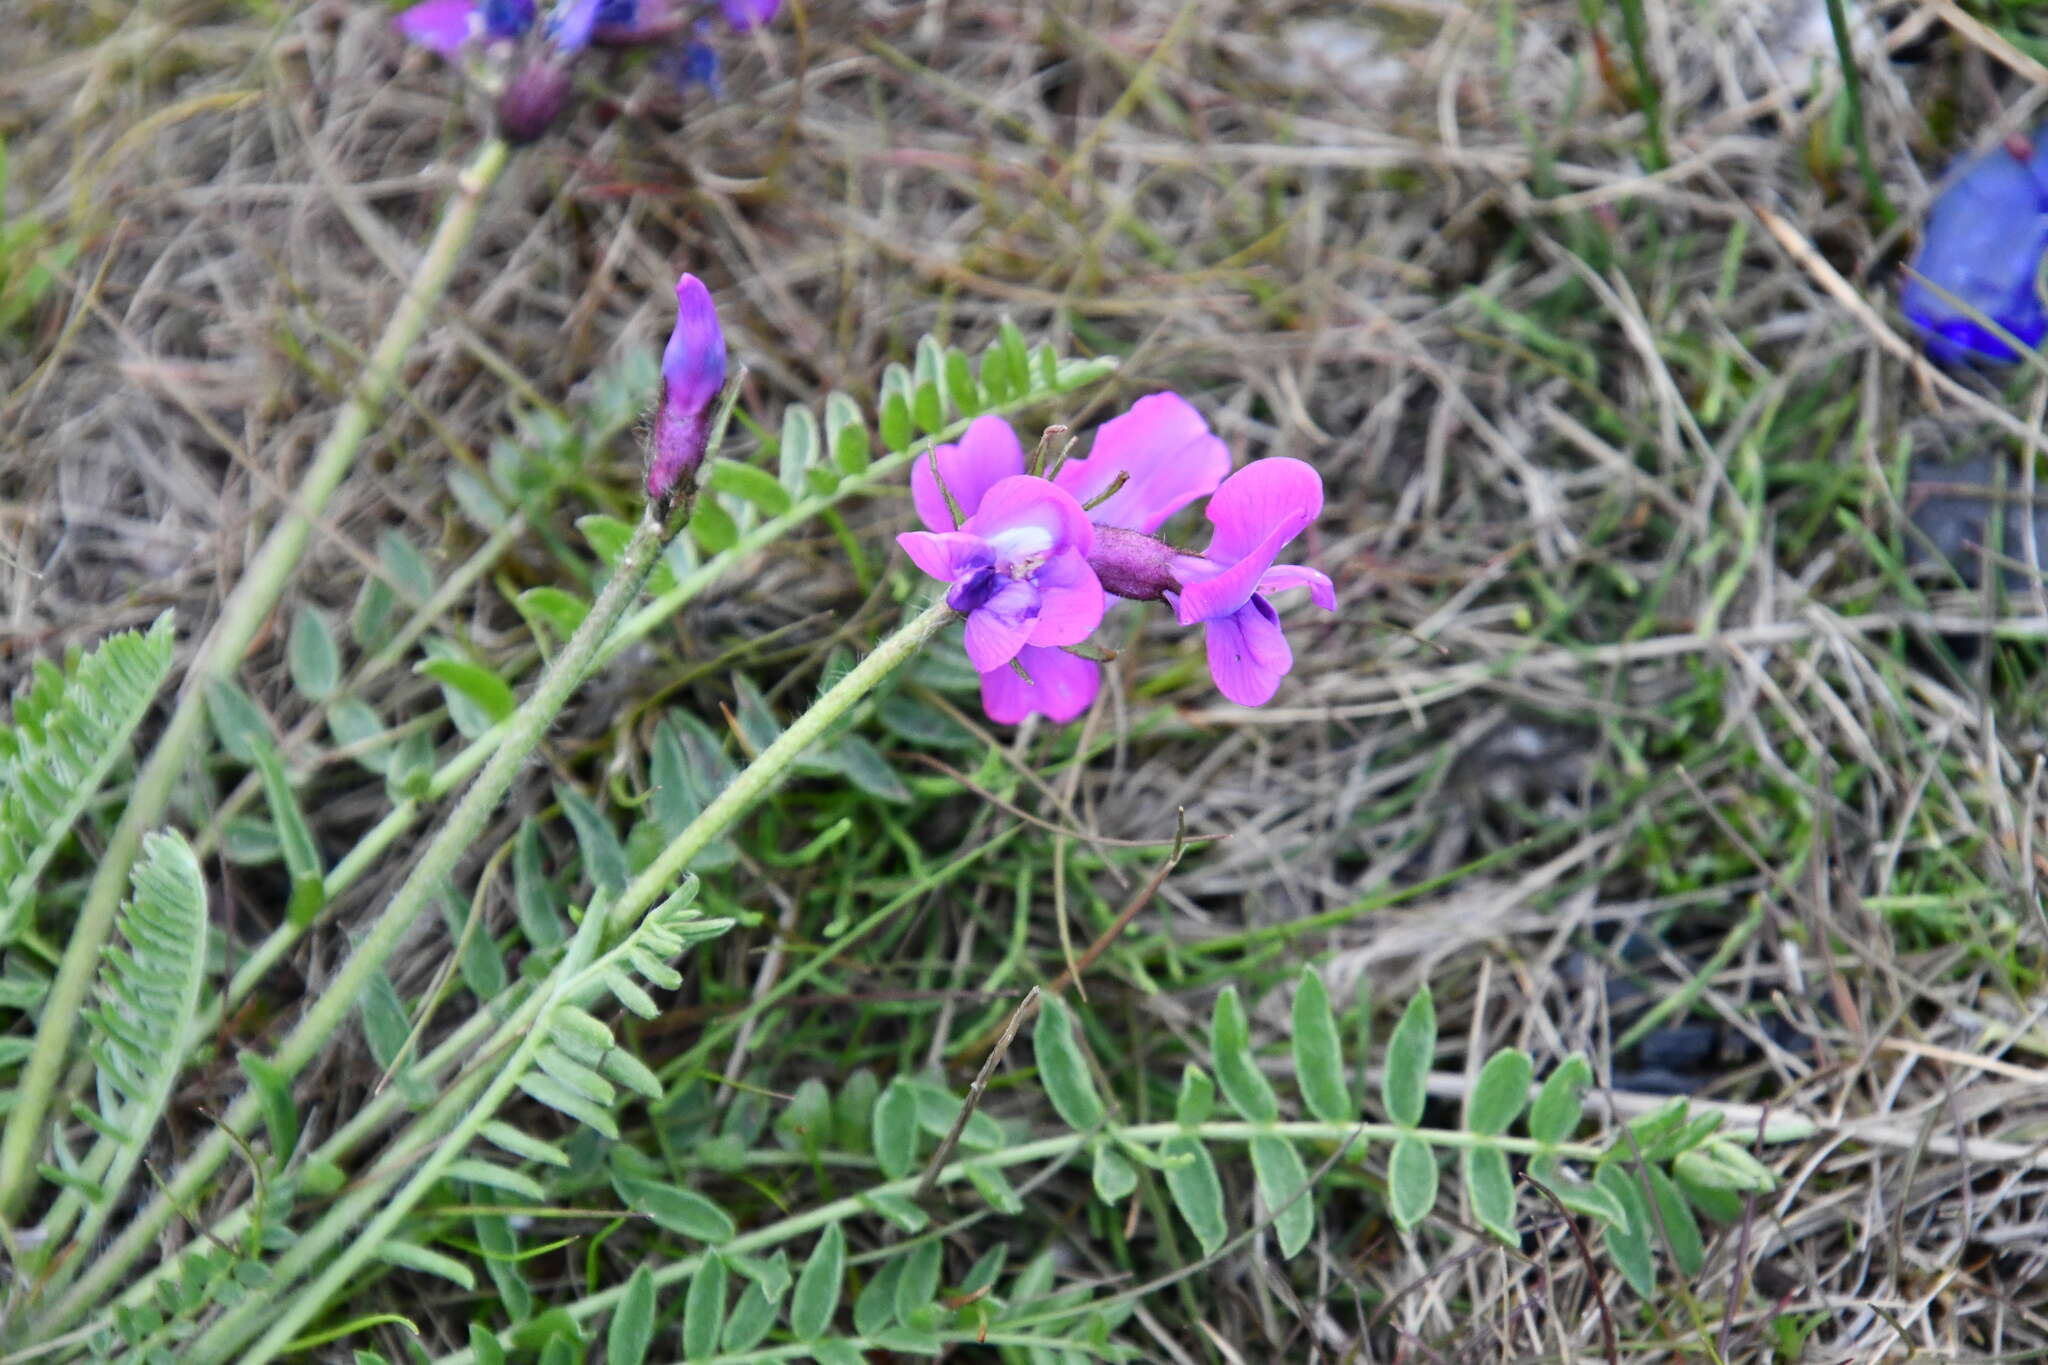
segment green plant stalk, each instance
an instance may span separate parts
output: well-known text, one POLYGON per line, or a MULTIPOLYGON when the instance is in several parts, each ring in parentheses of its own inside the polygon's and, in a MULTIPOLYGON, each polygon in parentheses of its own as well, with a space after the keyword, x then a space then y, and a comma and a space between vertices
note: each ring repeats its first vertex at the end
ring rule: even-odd
MULTIPOLYGON (((361 1144, 377 1134, 406 1100, 403 1086, 395 1080, 359 1109, 304 1161, 307 1166, 323 1163, 338 1165, 361 1144)), ((441 1072, 472 1051, 483 1040, 497 1019, 490 1011, 477 1010, 411 1069, 409 1076, 431 1085, 441 1072)), ((197 1237, 182 1251, 169 1256, 119 1291, 119 1301, 133 1306, 150 1298, 158 1281, 181 1273, 185 1252, 207 1250, 213 1243, 197 1237)), ((250 1222, 252 1201, 244 1203, 214 1223, 209 1229, 222 1243, 237 1245, 250 1222)), ((89 1283, 76 1288, 51 1311, 51 1316, 108 1305, 80 1302, 91 1288, 89 1283)), ((457 1076, 439 1087, 446 1096, 465 1096, 475 1089, 468 1076, 457 1076)), ((102 1315, 77 1330, 88 1333, 113 1325, 111 1316, 102 1315)))
MULTIPOLYGON (((606 633, 650 575, 666 535, 661 520, 651 511, 643 517, 607 585, 577 631, 550 664, 534 691, 511 717, 509 734, 430 842, 397 892, 317 999, 288 1034, 272 1061, 288 1078, 296 1076, 336 1030, 418 915, 430 904, 441 883, 468 854, 518 772, 580 682, 606 633)), ((195 1199, 200 1186, 232 1151, 232 1135, 246 1135, 260 1118, 260 1104, 252 1087, 235 1102, 211 1136, 179 1170, 168 1186, 126 1229, 64 1302, 71 1305, 88 1286, 96 1297, 111 1289, 113 1278, 136 1258, 175 1212, 195 1199)), ((53 1312, 42 1326, 58 1330, 67 1325, 70 1312, 53 1312)))
MULTIPOLYGON (((484 1052, 509 1054, 485 1094, 475 1102, 443 1103, 415 1122, 393 1143, 394 1149, 433 1153, 365 1228, 361 1219, 388 1182, 366 1181, 303 1235, 273 1268, 273 1281, 186 1349, 191 1360, 232 1360, 251 1365, 270 1359, 379 1247, 439 1179, 447 1164, 459 1158, 517 1085, 547 1033, 535 1026, 550 1005, 579 988, 576 980, 589 956, 570 955, 550 973, 550 981, 502 1024, 484 1052), (306 1266, 326 1266, 310 1286, 291 1290, 287 1308, 250 1352, 232 1355, 306 1266)), ((671 893, 693 859, 785 778, 801 755, 957 614, 941 599, 907 622, 837 682, 752 761, 620 895, 598 925, 596 907, 576 943, 594 943, 605 925, 615 934, 638 922, 661 898, 671 893)))
POLYGON ((181 1348, 181 1360, 252 1365, 270 1359, 387 1240, 405 1217, 466 1151, 510 1096, 550 1035, 538 1025, 552 1007, 586 991, 586 973, 603 935, 605 917, 589 912, 564 959, 555 969, 556 985, 531 995, 498 1032, 518 1039, 515 1047, 475 1099, 469 1093, 478 1087, 457 1084, 415 1126, 400 1142, 402 1149, 418 1151, 417 1143, 432 1144, 402 1189, 374 1216, 364 1221, 391 1181, 361 1180, 273 1265, 271 1283, 217 1319, 204 1334, 181 1348), (311 1284, 291 1292, 280 1316, 276 1294, 317 1263, 325 1266, 311 1284), (266 1321, 271 1325, 254 1347, 242 1352, 240 1345, 266 1321))
MULTIPOLYGON (((854 495, 876 489, 923 453, 923 446, 882 457, 861 474, 846 479, 831 493, 814 495, 793 505, 788 512, 765 522, 679 580, 676 586, 625 618, 601 648, 590 669, 603 668, 716 583, 737 563, 770 545, 790 531, 854 495)), ((328 872, 324 885, 324 901, 331 904, 413 826, 430 802, 459 787, 487 761, 509 733, 509 718, 472 741, 435 771, 425 799, 402 799, 328 872)), ((229 985, 220 1013, 234 1008, 290 950, 309 926, 287 923, 277 926, 239 967, 229 985)), ((963 418, 941 436, 957 435, 967 424, 963 418)))
POLYGON ((44 1124, 82 1009, 144 833, 163 818, 175 781, 190 760, 203 726, 207 684, 231 676, 283 593, 309 542, 314 524, 346 475, 407 355, 424 329, 473 233, 485 195, 504 168, 509 146, 495 138, 487 142, 458 177, 456 190, 403 298, 318 453, 294 487, 296 501, 270 533, 227 601, 188 673, 172 716, 133 786, 125 809, 103 853, 49 994, 0 1144, 0 1219, 17 1218, 32 1187, 44 1124))
MULTIPOLYGON (((1417 1137, 1436 1147, 1483 1148, 1587 1162, 1598 1160, 1608 1149, 1584 1143, 1545 1144, 1530 1139, 1433 1129, 1407 1129, 1385 1124, 1337 1124, 1307 1121, 1266 1123, 1213 1121, 1191 1126, 1163 1122, 1071 1133, 956 1159, 939 1170, 935 1184, 950 1184, 966 1180, 969 1171, 992 1171, 1034 1162, 1063 1160, 1101 1137, 1151 1147, 1174 1137, 1189 1136, 1203 1142, 1235 1142, 1263 1136, 1275 1136, 1294 1141, 1335 1144, 1417 1137)), ((921 1172, 814 1208, 741 1235, 715 1249, 718 1253, 751 1255, 854 1216, 873 1213, 873 1198, 912 1198, 925 1177, 921 1172)), ((625 1291, 622 1285, 568 1304, 566 1311, 580 1324, 613 1308, 625 1291)), ((702 1261, 702 1253, 667 1262, 653 1269, 657 1288, 687 1282, 702 1261)), ((435 1359, 432 1365, 474 1365, 473 1353, 464 1349, 435 1359)), ((510 1348, 510 1330, 500 1340, 510 1348)))
POLYGON ((1649 140, 1648 168, 1653 171, 1664 169, 1671 163, 1664 132, 1661 91, 1650 63, 1648 35, 1642 0, 1619 0, 1623 21, 1624 36, 1630 51, 1633 70, 1639 87, 1640 106, 1644 112, 1649 140))

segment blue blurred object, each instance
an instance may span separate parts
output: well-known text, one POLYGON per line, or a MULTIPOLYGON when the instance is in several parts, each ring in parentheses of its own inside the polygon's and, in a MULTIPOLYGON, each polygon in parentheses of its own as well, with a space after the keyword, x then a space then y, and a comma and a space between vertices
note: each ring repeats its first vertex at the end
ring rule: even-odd
POLYGON ((1900 298, 1906 317, 1925 334, 1929 355, 1948 364, 1974 360, 2012 362, 2018 355, 2006 341, 1961 310, 1943 294, 1964 302, 2030 348, 2048 334, 2048 318, 2036 282, 2044 255, 2048 253, 2048 141, 2036 144, 2028 160, 2003 147, 1960 165, 1928 214, 1919 252, 1900 298))

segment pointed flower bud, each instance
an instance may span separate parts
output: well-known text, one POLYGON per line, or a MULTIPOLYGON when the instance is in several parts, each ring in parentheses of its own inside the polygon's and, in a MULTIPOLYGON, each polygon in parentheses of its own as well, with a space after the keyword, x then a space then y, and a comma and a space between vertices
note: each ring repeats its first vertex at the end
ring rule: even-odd
POLYGON ((714 303, 706 286, 695 276, 685 272, 677 282, 677 321, 663 355, 661 397, 654 419, 646 477, 647 496, 660 503, 694 498, 697 472, 706 452, 711 412, 726 378, 726 345, 714 303))
POLYGON ((498 119, 501 132, 506 140, 516 146, 528 145, 542 137, 565 109, 571 88, 568 70, 550 55, 543 54, 534 58, 508 81, 498 101, 498 119))

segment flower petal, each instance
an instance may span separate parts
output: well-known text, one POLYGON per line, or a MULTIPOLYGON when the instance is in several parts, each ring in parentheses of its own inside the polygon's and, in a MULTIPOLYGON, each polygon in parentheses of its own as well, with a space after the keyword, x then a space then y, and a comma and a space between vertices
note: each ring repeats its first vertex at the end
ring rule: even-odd
POLYGON ((664 349, 662 364, 665 403, 701 410, 706 409, 716 400, 726 380, 727 348, 716 307, 708 288, 693 273, 680 274, 675 291, 677 307, 676 322, 664 349))
POLYGON ((1079 643, 1088 637, 1100 623, 1106 607, 1106 597, 1094 572, 1080 552, 1069 550, 1052 557, 1033 579, 1041 597, 1038 620, 1029 639, 1033 646, 1055 646, 1079 643))
POLYGON ((1322 481, 1314 468, 1302 460, 1280 457, 1255 461, 1225 480, 1210 501, 1205 513, 1217 530, 1205 554, 1211 559, 1226 566, 1248 557, 1280 527, 1290 528, 1280 544, 1290 540, 1315 520, 1323 505, 1322 481))
POLYGON ((1310 591, 1312 603, 1325 610, 1334 611, 1337 605, 1334 585, 1328 574, 1299 565, 1283 564, 1274 566, 1261 575, 1256 591, 1267 596, 1294 588, 1305 587, 1310 591))
POLYGON ((737 31, 743 32, 771 21, 779 10, 781 0, 722 0, 722 8, 728 24, 737 31))
POLYGON ((911 485, 915 509, 928 531, 947 531, 957 529, 937 479, 941 478, 966 517, 973 518, 987 490, 1001 479, 1024 474, 1025 456, 1014 431, 1004 419, 991 415, 974 419, 958 442, 937 446, 932 456, 920 455, 912 464, 911 485), (934 455, 938 465, 938 478, 934 477, 931 465, 934 455))
POLYGON ((992 541, 1021 530, 1043 531, 1045 537, 1025 537, 1022 542, 1032 546, 1031 553, 1056 553, 1070 548, 1085 556, 1093 544, 1093 527, 1073 496, 1044 478, 1022 475, 1002 478, 986 489, 977 508, 962 529, 992 541))
POLYGON ((1101 665, 1062 650, 1026 646, 1016 658, 1030 676, 1029 683, 1009 666, 981 673, 983 706, 990 719, 1002 724, 1018 724, 1034 712, 1063 725, 1084 713, 1098 693, 1101 682, 1101 665))
POLYGON ((898 535, 897 541, 918 568, 939 581, 951 584, 973 569, 987 565, 992 558, 985 542, 978 537, 962 532, 906 532, 898 535))
POLYGON ((965 649, 970 662, 977 671, 985 673, 1008 664, 1027 643, 1039 613, 1040 593, 1027 582, 1011 580, 1005 582, 985 603, 968 615, 964 635, 965 649))
POLYGON ((1238 611, 1206 623, 1207 651, 1212 675, 1224 697, 1243 706, 1260 706, 1269 701, 1278 689, 1279 681, 1292 669, 1293 657, 1273 607, 1262 598, 1255 597, 1238 611))
POLYGON ((1088 457, 1065 465, 1056 480, 1085 506, 1114 485, 1120 473, 1129 477, 1115 493, 1088 511, 1093 523, 1150 533, 1189 502, 1214 493, 1230 471, 1230 453, 1221 439, 1213 435, 1199 411, 1178 394, 1164 391, 1138 400, 1128 411, 1100 426, 1088 457))
POLYGON ((1965 163, 1933 205, 1923 230, 1922 245, 1899 299, 1903 313, 1928 336, 1930 351, 1947 362, 1976 357, 2003 362, 2017 358, 2011 346, 1965 312, 1956 301, 1992 320, 2026 345, 2036 345, 2048 330, 2048 320, 2035 281, 2048 240, 2048 195, 2032 168, 2002 148, 1965 163))
POLYGON ((397 14, 392 24, 402 37, 446 57, 454 54, 482 28, 477 0, 425 0, 397 14))
POLYGON ((1184 625, 1221 618, 1237 611, 1254 597, 1262 579, 1283 546, 1298 534, 1299 527, 1284 521, 1235 563, 1183 555, 1174 562, 1184 588, 1173 602, 1179 622, 1184 625))

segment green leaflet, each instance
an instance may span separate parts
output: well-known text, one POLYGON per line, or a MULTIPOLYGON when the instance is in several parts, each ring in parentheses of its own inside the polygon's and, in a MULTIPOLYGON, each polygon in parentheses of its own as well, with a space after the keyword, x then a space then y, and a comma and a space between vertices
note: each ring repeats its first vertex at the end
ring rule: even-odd
POLYGON ((110 637, 91 652, 67 659, 63 667, 42 660, 34 667, 30 688, 15 701, 11 725, 0 727, 0 946, 14 940, 34 899, 38 877, 125 751, 128 741, 169 672, 174 641, 171 615, 165 612, 146 632, 126 632, 110 637))

